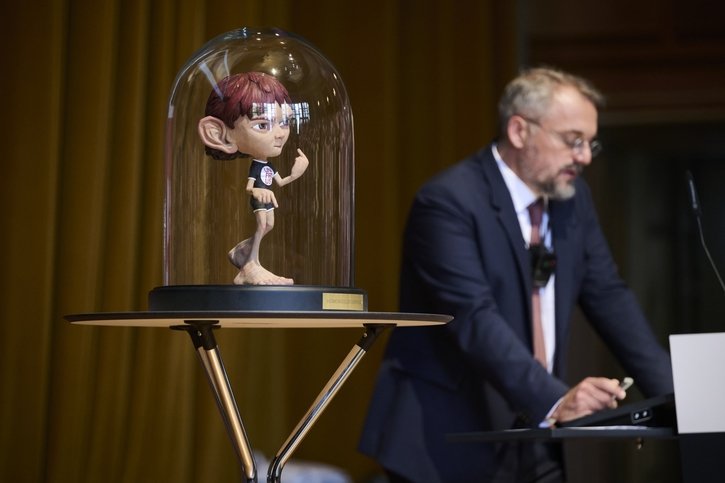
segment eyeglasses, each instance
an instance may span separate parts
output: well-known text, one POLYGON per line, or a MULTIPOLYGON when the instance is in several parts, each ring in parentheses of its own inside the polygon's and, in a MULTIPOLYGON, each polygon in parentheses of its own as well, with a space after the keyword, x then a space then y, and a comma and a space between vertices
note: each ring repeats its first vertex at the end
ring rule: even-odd
POLYGON ((591 158, 593 158, 600 154, 602 150, 601 142, 595 139, 591 140, 587 140, 581 136, 571 137, 576 133, 572 132, 563 133, 558 131, 548 129, 541 125, 538 121, 523 116, 519 116, 528 122, 537 126, 544 131, 555 136, 575 154, 578 155, 583 155, 585 146, 588 145, 590 150, 591 158))

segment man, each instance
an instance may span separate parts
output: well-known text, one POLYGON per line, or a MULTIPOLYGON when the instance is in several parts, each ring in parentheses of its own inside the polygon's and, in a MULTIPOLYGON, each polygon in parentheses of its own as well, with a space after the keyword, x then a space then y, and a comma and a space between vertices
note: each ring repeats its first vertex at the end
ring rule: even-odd
POLYGON ((393 482, 556 482, 565 480, 560 446, 552 444, 528 443, 524 444, 448 443, 445 436, 450 433, 551 425, 613 407, 626 395, 615 378, 589 377, 570 388, 563 380, 570 319, 576 303, 647 397, 673 391, 669 357, 656 340, 634 296, 619 277, 596 217, 590 191, 579 175, 597 153, 597 110, 603 98, 586 80, 554 69, 534 69, 523 72, 507 86, 499 104, 501 131, 497 141, 435 177, 419 191, 412 206, 404 237, 400 303, 402 311, 452 314, 455 319, 443 327, 398 329, 391 334, 361 439, 360 450, 379 461, 393 482), (542 206, 538 215, 529 212, 529 205, 542 206))

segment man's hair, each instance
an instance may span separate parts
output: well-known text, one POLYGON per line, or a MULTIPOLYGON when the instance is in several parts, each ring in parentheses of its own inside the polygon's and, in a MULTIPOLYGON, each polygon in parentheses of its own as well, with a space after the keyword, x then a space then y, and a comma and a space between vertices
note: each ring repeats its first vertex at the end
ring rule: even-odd
POLYGON ((556 91, 559 87, 569 86, 574 88, 598 109, 604 106, 604 96, 588 81, 583 78, 550 67, 539 67, 524 70, 506 86, 499 102, 498 107, 499 121, 501 130, 505 130, 509 119, 517 114, 535 119, 539 119, 545 114, 556 91))
MULTIPOLYGON (((205 111, 205 116, 212 116, 222 121, 227 126, 233 129, 238 118, 245 116, 251 119, 255 116, 256 109, 263 105, 277 103, 281 105, 292 103, 287 90, 277 78, 271 75, 259 72, 247 72, 228 76, 219 81, 214 87, 207 100, 205 111)), ((216 159, 233 159, 240 156, 247 156, 241 153, 225 153, 207 146, 205 149, 206 153, 216 159)))

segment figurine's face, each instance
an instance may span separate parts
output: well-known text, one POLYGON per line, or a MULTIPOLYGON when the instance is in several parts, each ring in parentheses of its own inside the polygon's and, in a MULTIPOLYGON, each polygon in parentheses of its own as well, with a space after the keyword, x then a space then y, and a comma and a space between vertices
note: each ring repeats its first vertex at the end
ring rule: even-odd
POLYGON ((259 109, 255 109, 251 119, 245 115, 236 120, 234 129, 228 132, 228 140, 237 145, 239 151, 261 160, 280 155, 283 147, 289 136, 289 121, 292 113, 288 105, 280 106, 280 103, 271 104, 262 105, 259 109))

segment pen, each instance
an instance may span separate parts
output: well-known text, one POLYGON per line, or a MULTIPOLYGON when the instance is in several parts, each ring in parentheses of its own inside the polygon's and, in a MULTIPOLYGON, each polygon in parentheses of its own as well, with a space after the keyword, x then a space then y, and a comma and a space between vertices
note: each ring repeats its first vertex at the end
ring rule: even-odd
POLYGON ((628 389, 633 385, 633 378, 629 377, 624 377, 620 383, 620 388, 621 388, 626 391, 628 389))

